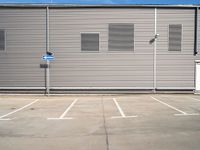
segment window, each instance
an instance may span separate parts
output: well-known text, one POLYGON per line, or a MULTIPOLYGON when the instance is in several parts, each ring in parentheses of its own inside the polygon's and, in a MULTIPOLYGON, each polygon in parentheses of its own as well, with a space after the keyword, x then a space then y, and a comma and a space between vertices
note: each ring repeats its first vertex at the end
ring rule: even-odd
POLYGON ((134 49, 134 24, 120 23, 112 23, 110 24, 109 25, 109 33, 108 50, 111 51, 133 51, 134 49))
POLYGON ((5 30, 0 30, 0 51, 4 51, 5 49, 5 30))
POLYGON ((181 47, 182 35, 182 25, 180 24, 170 24, 169 27, 169 39, 168 39, 169 41, 169 45, 168 50, 171 51, 181 51, 181 47))
POLYGON ((87 51, 91 52, 95 51, 99 51, 99 34, 97 33, 81 33, 81 51, 87 51))

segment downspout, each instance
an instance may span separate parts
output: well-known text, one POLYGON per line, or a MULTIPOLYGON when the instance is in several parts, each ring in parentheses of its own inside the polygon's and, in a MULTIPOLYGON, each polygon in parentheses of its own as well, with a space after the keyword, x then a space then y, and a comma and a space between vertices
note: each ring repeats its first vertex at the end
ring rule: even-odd
POLYGON ((198 53, 198 47, 199 49, 198 45, 199 47, 198 42, 199 38, 198 40, 199 30, 199 7, 196 7, 195 12, 195 28, 194 33, 195 37, 194 48, 194 55, 197 55, 198 53))
POLYGON ((157 67, 156 69, 157 65, 157 35, 158 37, 157 30, 157 8, 155 8, 155 13, 154 11, 155 15, 154 13, 155 17, 154 28, 154 37, 155 35, 154 40, 155 38, 154 42, 154 46, 153 59, 153 92, 156 93, 157 84, 156 80, 157 82, 157 67))
MULTIPOLYGON (((49 8, 47 5, 46 10, 46 53, 49 52, 49 8)), ((49 66, 49 62, 47 59, 46 64, 47 62, 47 67, 45 71, 45 75, 46 85, 46 93, 48 96, 50 92, 49 88, 50 90, 50 75, 49 66)))

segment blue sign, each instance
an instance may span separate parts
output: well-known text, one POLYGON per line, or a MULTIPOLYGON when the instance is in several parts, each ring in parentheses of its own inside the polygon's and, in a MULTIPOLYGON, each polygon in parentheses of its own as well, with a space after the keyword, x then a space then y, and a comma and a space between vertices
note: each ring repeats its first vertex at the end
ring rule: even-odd
POLYGON ((42 58, 44 60, 48 60, 49 61, 54 60, 54 56, 52 55, 45 54, 42 58))

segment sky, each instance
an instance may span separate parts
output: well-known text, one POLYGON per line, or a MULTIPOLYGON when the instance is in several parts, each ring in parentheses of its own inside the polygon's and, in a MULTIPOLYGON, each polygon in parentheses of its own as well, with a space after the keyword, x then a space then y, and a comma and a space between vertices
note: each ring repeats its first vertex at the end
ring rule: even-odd
POLYGON ((63 4, 61 3, 68 4, 200 4, 200 0, 0 0, 0 3, 40 3, 38 4, 45 3, 50 3, 63 4))

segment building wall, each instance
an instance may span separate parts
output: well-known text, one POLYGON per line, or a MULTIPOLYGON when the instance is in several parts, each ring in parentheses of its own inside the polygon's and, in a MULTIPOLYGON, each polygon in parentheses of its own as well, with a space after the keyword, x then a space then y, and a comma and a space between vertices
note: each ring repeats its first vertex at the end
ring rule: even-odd
POLYGON ((198 30, 199 28, 198 33, 198 42, 199 40, 198 45, 198 50, 200 54, 200 10, 199 8, 198 19, 199 17, 198 22, 198 30))
POLYGON ((40 69, 39 65, 41 61, 41 57, 45 50, 46 35, 45 26, 46 28, 45 21, 46 13, 44 9, 18 9, 0 9, 0 29, 4 29, 6 32, 6 51, 0 51, 0 87, 39 87, 44 86, 44 69, 40 69))
POLYGON ((157 14, 157 31, 160 35, 158 39, 157 46, 157 87, 160 88, 171 88, 169 87, 176 88, 178 87, 183 88, 193 88, 194 86, 194 60, 195 58, 193 54, 194 54, 194 28, 195 24, 194 9, 158 9, 157 14), (182 47, 181 51, 168 51, 168 25, 170 24, 182 24, 182 47))
POLYGON ((51 85, 55 87, 65 86, 66 87, 118 87, 149 88, 153 88, 153 45, 149 44, 149 40, 154 36, 154 9, 50 9, 50 48, 54 53, 57 59, 51 63, 51 85), (108 51, 108 27, 109 23, 134 23, 135 37, 135 50, 132 52, 112 52, 108 51), (100 35, 100 49, 98 53, 81 52, 80 32, 98 32, 100 35))
MULTIPOLYGON (((50 42, 50 50, 55 54, 55 60, 51 62, 50 69, 50 87, 104 87, 125 88, 127 87, 144 89, 153 88, 153 56, 154 44, 148 43, 154 36, 154 14, 154 8, 86 8, 74 9, 60 8, 50 8, 49 12, 50 42), (108 27, 109 23, 134 23, 134 34, 135 43, 133 52, 114 52, 108 51, 108 27), (81 52, 81 33, 85 32, 95 32, 99 33, 99 38, 100 44, 99 52, 81 52)), ((0 52, 0 87, 45 87, 45 70, 39 67, 40 63, 44 63, 41 58, 46 49, 46 12, 45 8, 41 9, 26 8, 22 9, 14 8, 0 9, 0 29, 6 29, 6 52, 0 52)), ((157 41, 157 88, 194 89, 194 75, 195 71, 194 60, 200 59, 200 54, 193 56, 194 44, 194 9, 181 9, 157 8, 157 32, 160 35, 157 41), (168 51, 168 24, 183 24, 182 41, 182 50, 179 52, 168 51)), ((200 22, 199 24, 199 46, 200 44, 200 22)))

